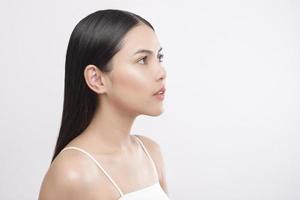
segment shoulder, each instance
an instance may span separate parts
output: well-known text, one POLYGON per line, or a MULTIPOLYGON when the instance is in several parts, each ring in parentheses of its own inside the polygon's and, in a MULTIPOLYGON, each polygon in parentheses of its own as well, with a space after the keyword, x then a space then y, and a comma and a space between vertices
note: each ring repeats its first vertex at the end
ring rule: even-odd
MULTIPOLYGON (((52 200, 54 199, 59 200, 74 199, 72 200, 82 199, 89 196, 90 191, 97 186, 99 189, 103 188, 103 192, 107 191, 104 184, 99 187, 101 183, 101 180, 99 183, 99 170, 88 158, 76 151, 68 150, 57 156, 48 169, 41 184, 39 196, 39 200, 52 200)), ((105 195, 105 193, 102 194, 105 195)))
POLYGON ((166 172, 165 169, 165 165, 163 153, 162 149, 159 143, 149 137, 141 135, 135 135, 141 140, 155 163, 159 178, 160 183, 165 192, 167 193, 166 172))
POLYGON ((159 143, 153 139, 149 137, 141 135, 136 135, 142 142, 147 150, 154 161, 158 169, 158 172, 161 172, 161 168, 164 163, 163 162, 163 155, 161 147, 159 143))
MULTIPOLYGON (((151 138, 147 136, 140 135, 136 135, 142 142, 152 158, 156 165, 159 173, 162 172, 163 164, 164 166, 163 158, 163 154, 161 146, 158 142, 151 138)), ((161 175, 160 173, 159 175, 161 175)))
POLYGON ((147 150, 152 152, 153 153, 157 154, 157 153, 161 154, 161 149, 160 144, 153 139, 147 136, 141 135, 137 135, 136 133, 136 135, 143 143, 147 149, 147 150))
POLYGON ((68 152, 64 152, 64 155, 58 155, 53 162, 52 162, 45 175, 42 183, 39 196, 39 200, 62 199, 60 200, 67 199, 76 199, 76 196, 82 189, 84 187, 83 180, 85 176, 85 172, 82 167, 83 163, 80 159, 76 158, 75 154, 71 154, 68 152))

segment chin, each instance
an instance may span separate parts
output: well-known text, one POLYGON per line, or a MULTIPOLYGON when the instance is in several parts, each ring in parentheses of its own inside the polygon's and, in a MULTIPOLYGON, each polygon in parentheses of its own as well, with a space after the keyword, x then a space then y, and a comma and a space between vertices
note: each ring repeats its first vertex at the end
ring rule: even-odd
POLYGON ((147 115, 152 116, 157 116, 161 115, 164 111, 164 109, 163 108, 159 108, 161 109, 152 110, 145 113, 143 114, 147 115))

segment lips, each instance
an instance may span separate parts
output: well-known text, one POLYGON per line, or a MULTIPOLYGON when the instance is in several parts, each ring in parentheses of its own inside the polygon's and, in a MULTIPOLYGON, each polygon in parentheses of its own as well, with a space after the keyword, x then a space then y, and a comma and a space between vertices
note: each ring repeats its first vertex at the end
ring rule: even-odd
POLYGON ((154 94, 154 95, 163 94, 164 94, 166 89, 165 90, 165 86, 161 86, 163 87, 154 94))

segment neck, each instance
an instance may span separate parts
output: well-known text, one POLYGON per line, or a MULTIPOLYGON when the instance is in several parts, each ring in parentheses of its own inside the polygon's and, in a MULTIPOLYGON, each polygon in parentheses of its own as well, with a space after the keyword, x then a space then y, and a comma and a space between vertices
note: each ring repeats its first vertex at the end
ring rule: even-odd
POLYGON ((96 111, 94 116, 90 124, 82 134, 84 136, 88 139, 89 146, 95 150, 95 151, 99 151, 99 146, 103 150, 107 152, 114 153, 119 153, 129 149, 132 145, 132 140, 130 134, 131 128, 135 119, 137 115, 121 109, 115 105, 110 104, 103 98, 100 105, 96 111))

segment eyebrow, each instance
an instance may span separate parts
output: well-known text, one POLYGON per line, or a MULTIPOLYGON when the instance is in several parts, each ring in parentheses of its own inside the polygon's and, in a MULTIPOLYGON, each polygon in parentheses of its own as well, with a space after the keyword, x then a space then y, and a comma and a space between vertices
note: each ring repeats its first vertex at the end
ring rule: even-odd
MULTIPOLYGON (((133 55, 141 53, 144 53, 153 54, 153 51, 146 49, 140 49, 136 51, 133 55)), ((160 50, 159 48, 158 53, 162 50, 162 47, 160 47, 160 50)))

